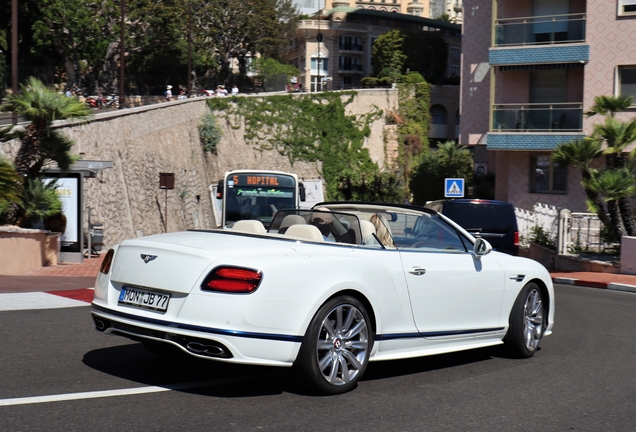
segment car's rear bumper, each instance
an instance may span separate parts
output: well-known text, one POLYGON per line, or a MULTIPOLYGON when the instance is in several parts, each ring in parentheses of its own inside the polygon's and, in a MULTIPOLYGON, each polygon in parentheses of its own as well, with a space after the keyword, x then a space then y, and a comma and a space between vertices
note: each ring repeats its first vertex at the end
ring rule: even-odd
POLYGON ((169 344, 178 348, 188 354, 199 358, 236 363, 288 367, 292 365, 298 353, 302 340, 302 336, 276 334, 253 333, 224 329, 218 329, 159 320, 152 320, 137 316, 124 313, 93 304, 92 309, 92 315, 97 330, 101 332, 125 337, 139 341, 150 341, 169 344))

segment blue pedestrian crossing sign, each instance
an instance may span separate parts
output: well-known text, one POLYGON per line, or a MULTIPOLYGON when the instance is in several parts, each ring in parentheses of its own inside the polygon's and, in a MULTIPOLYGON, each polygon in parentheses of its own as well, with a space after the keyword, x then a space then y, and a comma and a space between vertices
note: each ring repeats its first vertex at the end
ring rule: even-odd
POLYGON ((451 198, 464 197, 464 178, 445 178, 444 197, 451 198))

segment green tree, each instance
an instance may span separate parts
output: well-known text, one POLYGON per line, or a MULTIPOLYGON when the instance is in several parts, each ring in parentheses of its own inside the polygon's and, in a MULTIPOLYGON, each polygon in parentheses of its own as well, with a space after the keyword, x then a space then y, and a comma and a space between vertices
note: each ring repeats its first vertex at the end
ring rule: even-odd
POLYGON ((444 198, 444 178, 464 178, 467 186, 472 183, 472 174, 473 162, 472 155, 467 147, 461 146, 451 140, 439 145, 438 151, 428 153, 415 170, 410 182, 410 188, 413 195, 414 204, 424 205, 427 201, 444 198))
POLYGON ((407 58, 403 51, 404 35, 398 30, 391 30, 377 38, 373 44, 372 51, 372 61, 374 70, 377 76, 386 69, 393 82, 397 82, 398 78, 402 73, 406 59, 407 58))
POLYGON ((284 75, 289 79, 290 77, 298 75, 300 71, 292 65, 281 63, 276 60, 272 58, 257 58, 254 63, 254 68, 264 77, 270 77, 284 75))
POLYGON ((272 34, 267 36, 260 46, 259 52, 264 57, 282 61, 287 53, 289 48, 289 41, 296 37, 296 32, 300 18, 300 12, 297 6, 293 4, 291 0, 269 0, 275 10, 277 19, 272 34))
POLYGON ((106 2, 75 0, 41 0, 33 4, 37 7, 36 18, 31 26, 32 35, 35 48, 47 50, 59 59, 65 71, 68 84, 80 84, 80 77, 91 69, 99 67, 104 56, 107 43, 103 33, 107 13, 111 13, 115 10, 113 2, 106 2))
POLYGON ((220 68, 219 79, 223 82, 230 78, 231 72, 231 63, 233 59, 237 60, 239 68, 239 75, 245 77, 247 73, 247 58, 256 54, 271 36, 277 34, 277 14, 272 0, 219 0, 212 2, 201 0, 193 0, 198 38, 210 42, 215 53, 220 68))

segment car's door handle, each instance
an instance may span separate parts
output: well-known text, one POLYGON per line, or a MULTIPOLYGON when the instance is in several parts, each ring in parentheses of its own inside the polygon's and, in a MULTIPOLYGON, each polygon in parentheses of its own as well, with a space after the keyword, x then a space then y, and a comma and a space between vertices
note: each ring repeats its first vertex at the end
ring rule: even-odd
POLYGON ((415 267, 413 267, 409 272, 410 274, 417 275, 422 275, 426 273, 426 269, 415 267))

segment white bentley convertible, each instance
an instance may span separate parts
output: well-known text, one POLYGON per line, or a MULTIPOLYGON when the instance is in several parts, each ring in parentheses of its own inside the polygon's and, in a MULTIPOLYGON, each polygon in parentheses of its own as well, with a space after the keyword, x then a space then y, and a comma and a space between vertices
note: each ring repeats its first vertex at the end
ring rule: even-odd
POLYGON ((255 220, 238 221, 231 229, 169 233, 128 240, 108 251, 96 282, 92 313, 98 331, 128 337, 159 353, 175 347, 195 357, 227 362, 297 368, 305 382, 321 393, 334 394, 352 390, 363 375, 369 361, 391 360, 471 349, 504 343, 518 357, 531 357, 537 350, 542 337, 551 333, 554 320, 554 291, 549 273, 537 262, 492 251, 487 241, 474 237, 448 219, 434 211, 412 206, 333 202, 311 210, 284 210, 276 213, 268 229, 255 220))

